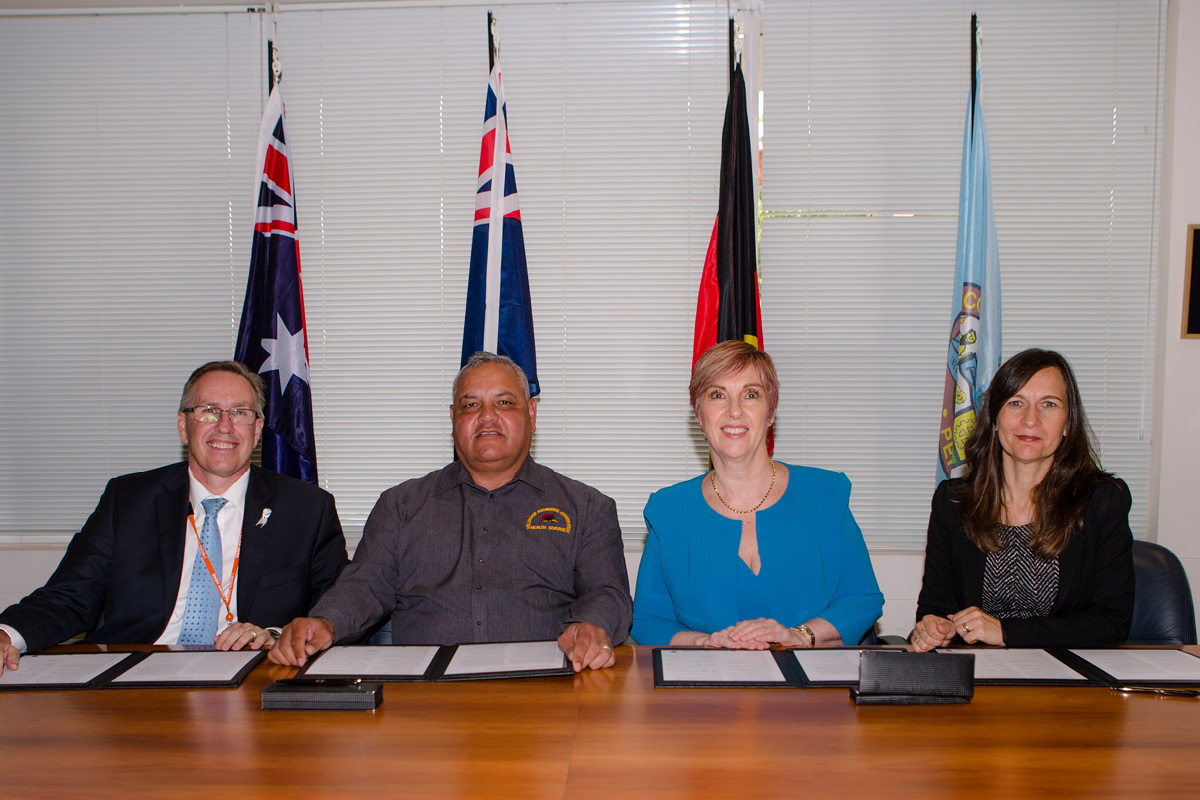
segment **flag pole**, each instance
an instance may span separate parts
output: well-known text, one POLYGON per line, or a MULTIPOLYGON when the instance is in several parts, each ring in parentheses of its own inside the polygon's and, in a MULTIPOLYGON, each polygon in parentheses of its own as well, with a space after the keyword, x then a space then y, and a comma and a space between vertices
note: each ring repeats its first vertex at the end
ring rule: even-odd
POLYGON ((734 17, 729 17, 729 38, 728 47, 729 75, 731 80, 737 65, 736 52, 736 25, 734 17))
MULTIPOLYGON (((977 85, 976 80, 978 64, 978 21, 976 13, 971 15, 971 46, 970 50, 971 54, 970 73, 970 95, 973 106, 978 102, 977 95, 977 85)), ((973 129, 974 115, 972 112, 970 119, 973 129)))
POLYGON ((276 53, 273 40, 268 40, 267 44, 268 52, 268 93, 274 89, 275 83, 275 59, 276 53))
POLYGON ((489 63, 489 72, 495 69, 495 64, 497 47, 494 34, 496 25, 493 13, 489 10, 487 14, 488 41, 489 63))

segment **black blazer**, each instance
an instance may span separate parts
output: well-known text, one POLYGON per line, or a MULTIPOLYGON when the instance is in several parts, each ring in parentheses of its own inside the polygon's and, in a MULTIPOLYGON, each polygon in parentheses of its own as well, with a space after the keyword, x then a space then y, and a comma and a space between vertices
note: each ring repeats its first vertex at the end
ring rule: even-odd
MULTIPOLYGON (((1132 495, 1124 481, 1114 478, 1096 482, 1086 508, 1082 528, 1074 532, 1059 559, 1059 588, 1048 617, 1001 620, 1007 647, 1109 647, 1124 643, 1130 628, 1134 597, 1134 576, 1132 560, 1132 536, 1128 521, 1132 495)), ((959 519, 954 495, 961 479, 943 481, 935 492, 929 526, 922 587, 918 601, 917 621, 929 613, 944 617, 971 606, 981 607, 986 554, 968 540, 959 519)))
MULTIPOLYGON (((69 545, 61 563, 45 585, 0 614, 0 623, 10 625, 24 637, 31 653, 85 631, 88 643, 150 644, 159 637, 170 619, 179 592, 189 503, 189 485, 186 461, 150 471, 122 476, 110 480, 97 507, 69 545)), ((316 486, 252 466, 246 498, 237 589, 238 619, 262 626, 282 626, 297 616, 305 616, 347 562, 345 541, 332 495, 316 486), (273 509, 267 523, 257 527, 264 508, 273 509)))

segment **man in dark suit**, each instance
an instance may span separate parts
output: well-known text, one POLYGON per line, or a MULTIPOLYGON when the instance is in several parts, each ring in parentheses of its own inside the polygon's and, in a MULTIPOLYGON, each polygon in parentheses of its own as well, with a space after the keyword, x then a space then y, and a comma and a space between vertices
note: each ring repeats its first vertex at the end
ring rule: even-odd
POLYGON ((218 649, 269 648, 278 632, 269 630, 307 612, 347 563, 345 542, 332 495, 318 487, 249 465, 262 429, 263 380, 238 362, 211 362, 198 368, 185 384, 178 415, 179 436, 187 451, 187 462, 111 479, 95 511, 72 541, 48 583, 0 614, 0 669, 17 669, 20 652, 36 651, 84 631, 89 643, 160 644, 190 643, 215 645, 218 649))

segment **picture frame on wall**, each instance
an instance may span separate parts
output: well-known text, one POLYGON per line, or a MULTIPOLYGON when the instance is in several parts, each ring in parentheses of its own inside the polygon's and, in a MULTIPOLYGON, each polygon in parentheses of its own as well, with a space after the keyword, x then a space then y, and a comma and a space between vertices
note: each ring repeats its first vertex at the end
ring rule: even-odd
POLYGON ((1200 260, 1200 225, 1188 225, 1187 252, 1184 277, 1183 308, 1181 338, 1200 339, 1200 264, 1196 263, 1200 260))

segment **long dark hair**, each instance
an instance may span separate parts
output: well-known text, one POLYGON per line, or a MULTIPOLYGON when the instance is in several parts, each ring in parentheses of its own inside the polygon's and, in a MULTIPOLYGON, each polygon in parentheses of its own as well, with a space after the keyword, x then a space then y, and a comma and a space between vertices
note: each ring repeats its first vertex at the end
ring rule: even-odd
POLYGON ((1040 349, 1028 349, 1013 356, 999 368, 985 394, 975 428, 966 446, 966 460, 969 471, 958 496, 961 506, 959 515, 968 538, 984 552, 997 552, 1000 548, 994 525, 1002 519, 1004 481, 1003 454, 996 428, 998 416, 1006 403, 1038 372, 1047 368, 1059 370, 1066 388, 1066 421, 1063 438, 1054 454, 1048 473, 1033 491, 1031 499, 1034 508, 1033 535, 1030 544, 1032 551, 1043 558, 1053 558, 1064 550, 1075 528, 1080 524, 1094 482, 1111 476, 1103 471, 1093 443, 1094 437, 1085 415, 1075 375, 1066 359, 1057 352, 1040 349))

